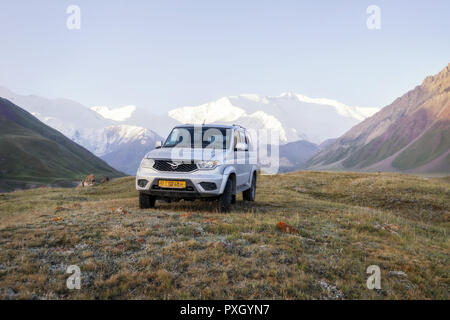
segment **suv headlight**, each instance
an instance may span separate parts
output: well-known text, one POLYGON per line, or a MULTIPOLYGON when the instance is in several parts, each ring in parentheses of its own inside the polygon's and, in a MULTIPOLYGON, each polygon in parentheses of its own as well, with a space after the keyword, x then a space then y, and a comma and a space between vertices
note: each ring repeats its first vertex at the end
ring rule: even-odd
POLYGON ((198 168, 200 169, 209 170, 214 169, 221 164, 220 163, 219 161, 215 161, 209 160, 207 161, 200 161, 196 163, 198 168))
POLYGON ((145 168, 153 168, 153 166, 155 162, 153 159, 145 158, 141 161, 140 167, 145 168))

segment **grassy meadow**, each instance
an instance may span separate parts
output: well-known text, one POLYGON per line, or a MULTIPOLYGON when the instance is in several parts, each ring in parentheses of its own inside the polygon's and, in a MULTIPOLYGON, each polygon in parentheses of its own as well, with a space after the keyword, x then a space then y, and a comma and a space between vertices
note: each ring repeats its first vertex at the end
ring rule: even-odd
POLYGON ((132 176, 89 188, 55 189, 43 188, 0 194, 0 299, 449 299, 450 283, 450 185, 448 179, 428 179, 408 175, 316 172, 297 172, 280 175, 259 177, 256 203, 245 203, 240 195, 232 213, 218 213, 215 203, 201 201, 172 203, 157 203, 157 209, 140 210, 132 176), (81 290, 69 290, 66 286, 68 265, 78 265, 81 270, 81 290), (381 290, 368 290, 366 268, 377 264, 381 269, 381 290), (280 221, 292 226, 291 233, 285 232, 276 226, 280 221))

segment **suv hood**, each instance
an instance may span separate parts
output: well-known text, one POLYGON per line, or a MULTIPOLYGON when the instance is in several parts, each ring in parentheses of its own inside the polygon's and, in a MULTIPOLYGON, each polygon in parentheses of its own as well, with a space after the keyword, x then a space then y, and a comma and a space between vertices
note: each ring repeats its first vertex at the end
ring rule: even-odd
POLYGON ((228 150, 218 149, 205 149, 177 148, 162 148, 153 150, 146 154, 145 158, 156 159, 164 159, 181 160, 188 161, 192 160, 196 161, 207 160, 220 160, 225 154, 228 150))

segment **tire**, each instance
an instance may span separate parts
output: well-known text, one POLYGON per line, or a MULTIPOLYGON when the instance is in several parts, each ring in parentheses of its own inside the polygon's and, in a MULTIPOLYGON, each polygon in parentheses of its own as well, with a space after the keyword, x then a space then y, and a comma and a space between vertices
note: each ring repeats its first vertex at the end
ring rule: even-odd
POLYGON ((256 174, 253 174, 253 177, 251 187, 247 190, 243 192, 243 199, 246 201, 251 201, 251 202, 255 201, 256 195, 256 174))
POLYGON ((155 197, 144 193, 140 193, 139 196, 139 205, 140 209, 144 209, 153 208, 155 207, 156 198, 155 197))
POLYGON ((232 191, 232 180, 228 178, 223 194, 220 196, 219 201, 219 211, 222 212, 229 212, 231 208, 232 200, 233 196, 232 191))

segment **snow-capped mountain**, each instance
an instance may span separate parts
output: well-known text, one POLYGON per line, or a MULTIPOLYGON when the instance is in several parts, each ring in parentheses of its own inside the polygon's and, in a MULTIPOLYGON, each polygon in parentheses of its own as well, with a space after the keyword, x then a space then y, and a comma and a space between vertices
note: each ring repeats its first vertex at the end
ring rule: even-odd
MULTIPOLYGON (((105 109, 92 110, 76 102, 65 99, 48 99, 34 95, 18 95, 5 88, 0 87, 0 96, 9 100, 32 114, 47 125, 55 129, 101 158, 120 171, 130 174, 135 174, 139 162, 146 153, 154 148, 155 142, 162 139, 159 135, 147 127, 124 124, 123 113, 135 114, 135 107, 127 106, 120 110, 115 110, 108 114, 105 109), (122 153, 127 153, 126 157, 118 157, 122 153), (102 111, 107 117, 101 116, 102 111), (117 155, 112 158, 112 154, 117 155)), ((151 120, 146 123, 151 126, 151 120)))
POLYGON ((97 106, 91 107, 91 110, 96 112, 104 118, 106 119, 113 120, 117 123, 141 127, 148 128, 157 133, 161 136, 164 137, 168 136, 172 128, 180 122, 170 117, 167 114, 163 115, 156 115, 142 108, 137 108, 136 106, 131 105, 117 108, 111 108, 107 106, 97 106))
POLYGON ((98 133, 94 131, 90 139, 83 142, 88 145, 90 141, 94 141, 94 145, 99 147, 96 151, 98 155, 110 165, 126 173, 133 175, 135 174, 139 165, 145 154, 154 149, 156 141, 163 139, 160 136, 151 130, 141 127, 128 125, 116 125, 101 129, 98 133))
MULTIPOLYGON (((48 99, 33 95, 18 95, 0 86, 0 95, 31 113, 43 122, 57 130, 103 159, 117 169, 130 174, 134 174, 143 156, 154 147, 155 142, 166 137, 173 126, 180 123, 198 124, 205 123, 239 124, 251 129, 267 129, 279 131, 280 143, 285 144, 302 140, 317 143, 340 136, 354 125, 377 112, 378 108, 366 108, 349 106, 334 100, 310 98, 301 94, 285 93, 275 97, 247 94, 226 97, 197 106, 187 106, 174 109, 163 115, 155 115, 144 109, 129 105, 118 108, 111 108, 107 106, 96 106, 88 108, 76 102, 65 99, 48 99)), ((297 159, 287 159, 293 163, 297 163, 297 159)))
POLYGON ((127 125, 114 125, 103 128, 97 129, 87 129, 82 131, 76 130, 72 137, 72 140, 85 147, 92 152, 100 157, 119 150, 125 145, 132 143, 138 142, 138 144, 145 146, 151 145, 153 147, 156 141, 161 138, 154 132, 148 129, 142 127, 127 125))
POLYGON ((354 125, 377 112, 378 108, 359 107, 349 106, 335 100, 318 98, 310 98, 303 95, 291 93, 284 93, 279 96, 272 97, 253 94, 225 97, 202 105, 182 107, 169 111, 169 116, 183 123, 214 123, 218 122, 225 123, 238 123, 248 128, 259 129, 270 129, 279 131, 281 143, 286 143, 301 140, 306 140, 317 143, 340 136, 354 125))
POLYGON ((109 119, 120 122, 123 122, 130 118, 132 115, 136 110, 136 106, 132 105, 127 105, 129 106, 124 106, 119 108, 113 109, 108 108, 110 107, 104 106, 97 106, 91 107, 91 111, 92 110, 96 112, 106 119, 109 119))
POLYGON ((126 124, 143 127, 151 125, 151 129, 163 137, 167 136, 171 128, 177 124, 184 123, 200 124, 204 123, 239 124, 247 128, 256 129, 267 129, 279 131, 281 144, 303 140, 318 143, 338 137, 355 125, 377 112, 379 108, 360 107, 350 106, 334 100, 322 98, 311 98, 304 95, 289 93, 284 93, 279 96, 263 96, 255 94, 244 94, 237 96, 224 97, 198 106, 186 106, 172 109, 165 115, 155 115, 134 106, 126 106, 113 109, 106 106, 100 106, 92 107, 91 110, 108 119, 118 121, 122 124, 126 124))
POLYGON ((32 114, 41 121, 59 131, 69 137, 73 136, 76 130, 91 129, 97 129, 115 124, 115 122, 111 120, 103 118, 102 116, 77 102, 66 99, 49 99, 34 95, 21 95, 14 93, 6 88, 0 87, 0 96, 9 100, 32 114))

